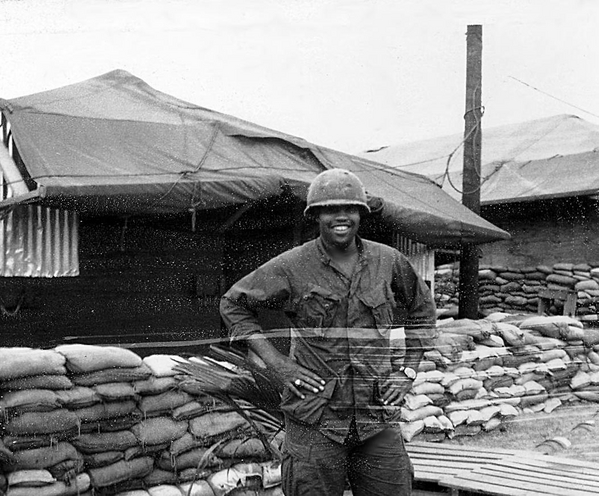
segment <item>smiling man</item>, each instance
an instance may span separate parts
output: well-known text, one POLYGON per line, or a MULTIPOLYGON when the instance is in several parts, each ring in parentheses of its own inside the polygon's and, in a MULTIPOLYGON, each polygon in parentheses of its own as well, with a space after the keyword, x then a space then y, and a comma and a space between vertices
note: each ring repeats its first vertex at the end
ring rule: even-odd
POLYGON ((399 408, 414 379, 423 351, 431 346, 435 333, 435 310, 430 291, 406 258, 394 248, 361 238, 357 235, 361 219, 370 212, 364 186, 356 175, 344 169, 330 169, 318 175, 309 187, 305 215, 319 223, 319 237, 274 258, 235 284, 221 299, 221 314, 233 340, 244 340, 284 385, 281 407, 285 414, 286 434, 282 471, 284 493, 288 496, 341 496, 348 481, 355 496, 411 495, 412 469, 398 426, 399 408), (258 323, 257 312, 261 308, 280 309, 286 313, 292 323, 290 356, 283 355, 272 345, 258 323), (405 349, 399 349, 392 343, 393 329, 405 328, 405 349))

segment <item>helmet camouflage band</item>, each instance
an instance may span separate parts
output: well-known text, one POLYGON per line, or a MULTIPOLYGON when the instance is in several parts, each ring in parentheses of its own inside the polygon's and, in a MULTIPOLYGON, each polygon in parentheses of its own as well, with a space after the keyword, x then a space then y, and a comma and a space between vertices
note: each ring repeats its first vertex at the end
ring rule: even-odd
POLYGON ((307 205, 303 215, 309 216, 313 214, 313 210, 317 207, 345 205, 360 207, 362 214, 369 213, 370 209, 367 203, 367 198, 364 186, 358 177, 350 171, 343 169, 330 169, 319 174, 311 183, 307 195, 307 205))

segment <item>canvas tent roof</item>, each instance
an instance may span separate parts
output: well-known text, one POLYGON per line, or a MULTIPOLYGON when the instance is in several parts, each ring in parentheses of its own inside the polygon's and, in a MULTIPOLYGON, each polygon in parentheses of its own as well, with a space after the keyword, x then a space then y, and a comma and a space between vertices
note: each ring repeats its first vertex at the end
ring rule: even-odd
POLYGON ((39 196, 36 200, 47 205, 67 206, 81 211, 139 213, 164 212, 186 212, 192 209, 217 208, 279 195, 288 190, 304 200, 308 184, 318 173, 328 168, 340 167, 352 170, 361 178, 370 194, 385 199, 384 219, 393 223, 409 237, 430 244, 481 243, 508 238, 508 234, 481 218, 447 195, 430 180, 360 158, 309 143, 302 139, 269 129, 183 101, 154 89, 138 78, 120 69, 83 82, 3 102, 2 112, 10 124, 12 134, 25 169, 39 196))
MULTIPOLYGON (((594 195, 599 191, 599 127, 573 115, 558 115, 552 117, 486 129, 482 130, 481 163, 481 205, 507 203, 573 196, 594 195)), ((365 152, 361 156, 389 165, 399 170, 418 173, 433 179, 455 198, 461 198, 463 158, 463 135, 457 134, 448 136, 385 147, 375 151, 365 152), (445 175, 447 169, 449 177, 445 175)))

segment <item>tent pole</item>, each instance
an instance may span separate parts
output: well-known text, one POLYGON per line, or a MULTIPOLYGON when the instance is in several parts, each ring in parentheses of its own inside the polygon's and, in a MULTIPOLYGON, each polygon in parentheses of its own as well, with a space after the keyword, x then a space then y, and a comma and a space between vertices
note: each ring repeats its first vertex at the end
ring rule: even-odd
MULTIPOLYGON (((476 214, 480 214, 481 134, 481 128, 482 108, 481 104, 482 82, 482 25, 467 25, 467 59, 466 92, 463 171, 462 203, 476 214)), ((476 245, 463 243, 461 252, 459 280, 459 318, 478 319, 479 303, 478 281, 479 259, 479 250, 476 245)))

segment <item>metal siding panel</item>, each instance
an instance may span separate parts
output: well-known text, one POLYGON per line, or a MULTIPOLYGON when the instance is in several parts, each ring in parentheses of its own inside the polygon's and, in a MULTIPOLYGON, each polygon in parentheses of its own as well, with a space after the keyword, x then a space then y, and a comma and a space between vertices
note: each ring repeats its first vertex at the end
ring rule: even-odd
POLYGON ((79 275, 78 242, 78 213, 63 210, 51 209, 37 205, 18 206, 6 216, 0 223, 0 231, 2 238, 0 258, 0 276, 7 277, 54 277, 75 276, 79 275))

